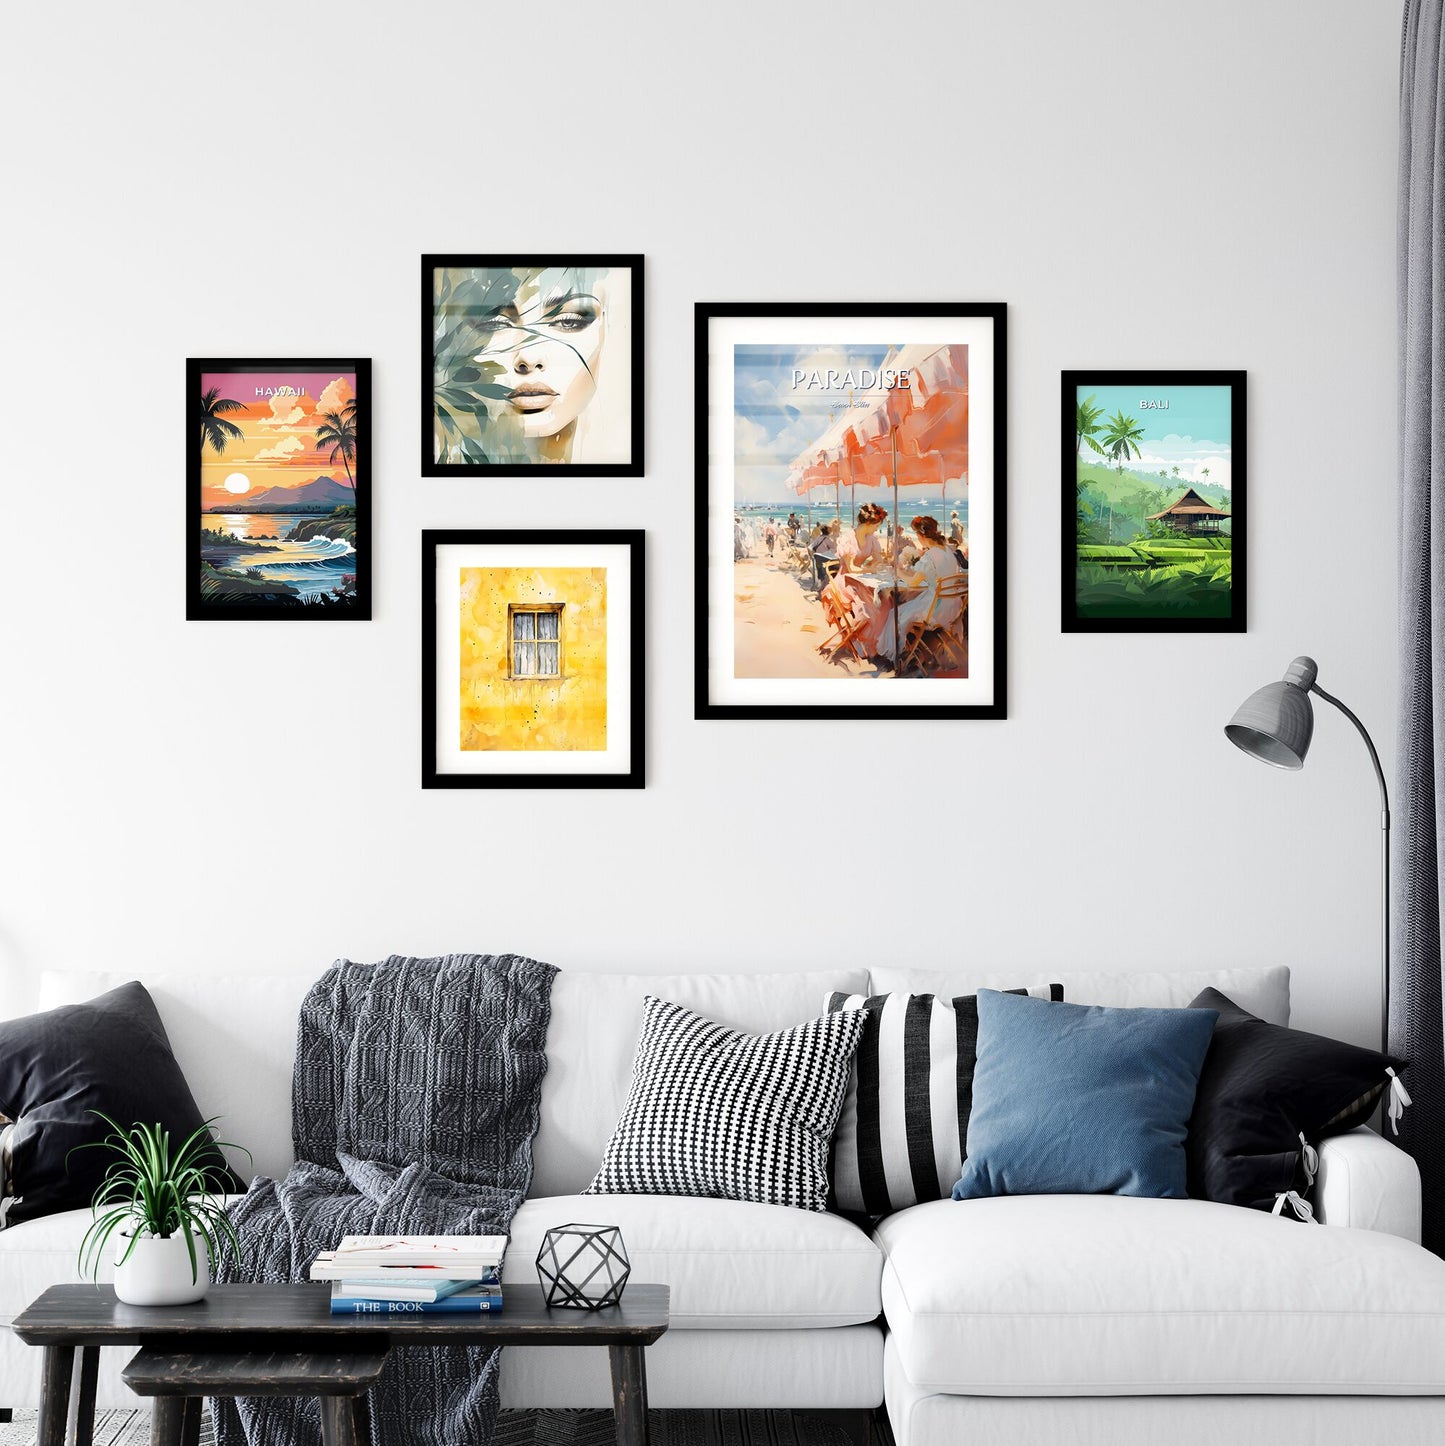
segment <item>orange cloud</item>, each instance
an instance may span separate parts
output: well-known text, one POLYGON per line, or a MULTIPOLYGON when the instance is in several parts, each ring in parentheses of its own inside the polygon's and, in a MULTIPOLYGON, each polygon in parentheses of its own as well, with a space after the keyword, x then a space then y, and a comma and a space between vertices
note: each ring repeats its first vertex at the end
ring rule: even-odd
POLYGON ((319 413, 340 412, 345 405, 354 395, 354 391, 347 378, 339 377, 329 382, 324 389, 317 403, 317 409, 319 413))
POLYGON ((284 460, 291 454, 307 451, 307 446, 296 435, 285 435, 274 446, 261 449, 255 455, 255 460, 284 460))

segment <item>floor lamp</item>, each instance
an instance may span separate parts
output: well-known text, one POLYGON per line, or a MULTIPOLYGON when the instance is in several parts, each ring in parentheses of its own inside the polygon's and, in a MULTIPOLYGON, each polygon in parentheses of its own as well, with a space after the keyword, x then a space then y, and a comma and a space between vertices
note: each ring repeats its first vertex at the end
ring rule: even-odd
POLYGON ((1317 686, 1317 663, 1303 655, 1292 660, 1283 679, 1263 686, 1246 699, 1225 729, 1226 736, 1246 754, 1272 766, 1290 770, 1302 769, 1313 734, 1313 710, 1309 695, 1313 693, 1336 707, 1356 728, 1367 747, 1380 790, 1382 854, 1381 1019, 1382 1049, 1388 1052, 1390 958, 1390 812, 1386 782, 1373 741, 1359 718, 1341 701, 1317 686))

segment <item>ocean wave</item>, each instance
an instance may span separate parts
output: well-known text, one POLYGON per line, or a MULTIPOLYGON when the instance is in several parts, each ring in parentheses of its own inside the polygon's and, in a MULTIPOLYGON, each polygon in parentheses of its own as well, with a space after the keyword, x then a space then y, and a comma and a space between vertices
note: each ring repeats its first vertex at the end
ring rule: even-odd
POLYGON ((339 571, 344 554, 321 557, 285 559, 264 559, 250 565, 265 574, 278 572, 339 571))
POLYGON ((320 559, 338 558, 353 553, 355 550, 351 543, 341 538, 314 537, 297 542, 282 545, 289 551, 320 559))

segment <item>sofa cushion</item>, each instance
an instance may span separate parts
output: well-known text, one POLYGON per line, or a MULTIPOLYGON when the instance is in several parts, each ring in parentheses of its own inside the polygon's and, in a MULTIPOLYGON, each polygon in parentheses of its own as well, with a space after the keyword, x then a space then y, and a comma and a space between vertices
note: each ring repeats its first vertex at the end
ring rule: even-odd
MULTIPOLYGON (((250 1151, 250 1172, 281 1179, 292 1164, 291 1085, 300 1005, 320 971, 281 975, 220 975, 199 968, 195 973, 158 973, 139 976, 155 1003, 178 1061, 204 1117, 220 1116, 219 1133, 250 1151)), ((105 973, 67 973, 51 971, 41 978, 41 1008, 73 1003, 115 986, 124 977, 105 973)))
MULTIPOLYGON (((169 1134, 175 1148, 203 1130, 203 1118, 172 1048, 153 1000, 142 985, 131 980, 95 998, 0 1024, 0 1115, 15 1123, 7 1132, 5 1177, 10 1194, 8 1220, 17 1222, 88 1205, 117 1157, 102 1145, 118 1130, 128 1132, 134 1125, 157 1126, 169 1134)), ((240 1187, 220 1152, 206 1144, 197 1158, 217 1189, 240 1187)))
POLYGON ((514 1217, 502 1283, 536 1283, 536 1256, 547 1228, 572 1222, 618 1226, 637 1282, 667 1283, 671 1288, 671 1329, 797 1329, 861 1324, 878 1318, 882 1253, 866 1234, 841 1217, 769 1205, 690 1197, 648 1195, 568 1196, 527 1199, 514 1217))
POLYGON ((868 974, 862 968, 792 973, 637 975, 563 970, 554 980, 548 1041, 548 1072, 543 1082, 541 1123, 533 1146, 534 1172, 531 1194, 540 1196, 579 1193, 594 1178, 626 1100, 646 994, 663 997, 729 1027, 756 1034, 796 1026, 819 1015, 819 1002, 829 991, 864 992, 868 974))
POLYGON ((1049 1193, 1101 1193, 1181 1199, 1187 1195, 1186 1134, 1201 1069, 1213 1030, 1215 1011, 1200 1009, 1113 1008, 1062 1003, 984 990, 977 997, 979 1027, 973 1103, 961 1176, 951 1193, 956 1201, 990 1196, 1049 1193))
POLYGON ((638 1193, 686 1195, 767 1203, 821 1212, 827 1209, 829 1151, 855 1053, 868 1016, 859 1010, 828 1013, 793 1028, 757 1034, 731 1029, 672 1002, 647 995, 627 1102, 588 1194, 638 1193))
MULTIPOLYGON (((93 1216, 89 1208, 61 1212, 11 1226, 0 1232, 0 1329, 5 1328, 33 1300, 52 1284, 80 1281, 76 1265, 80 1244, 93 1216)), ((99 1278, 103 1281, 113 1279, 113 1270, 107 1257, 102 1265, 99 1278)))
MULTIPOLYGON (((834 1207, 858 1215, 882 1215, 925 1201, 948 1197, 960 1175, 971 1106, 978 1028, 977 996, 950 999, 926 994, 847 995, 834 992, 824 1003, 828 1010, 863 1009, 868 1013, 834 1136, 831 1172, 834 1207)), ((1062 989, 1057 984, 1037 990, 1040 997, 1061 1000, 1062 989)))
MULTIPOLYGON (((604 1197, 570 1195, 525 1200, 514 1218, 503 1274, 504 1284, 537 1283, 535 1260, 547 1228, 576 1222, 618 1225, 632 1263, 632 1280, 671 1285, 671 1329, 805 1329, 862 1324, 879 1318, 882 1251, 865 1233, 841 1217, 767 1205, 685 1197, 620 1195, 604 1197)), ((4 1327, 35 1297, 52 1284, 76 1280, 75 1257, 92 1215, 76 1209, 0 1231, 0 1327, 4 1327)), ((107 1263, 99 1278, 111 1280, 113 1272, 107 1263)))
POLYGON ((874 966, 869 972, 872 993, 923 992, 949 996, 977 993, 981 989, 1007 990, 1022 985, 1045 985, 1054 980, 1062 984, 1066 1001, 1112 1007, 1186 1008, 1200 991, 1211 986, 1226 994, 1242 1007, 1273 1024, 1288 1025, 1290 1016, 1289 967, 1280 965, 1260 969, 1233 968, 1176 972, 1146 971, 1123 973, 1061 970, 1055 967, 989 969, 959 965, 948 969, 874 966))
POLYGON ((1445 1394, 1445 1262, 1408 1241, 1379 1233, 1289 1222, 1261 1212, 1196 1200, 1155 1200, 1110 1196, 1028 1196, 924 1204, 886 1219, 874 1234, 885 1253, 882 1302, 904 1371, 913 1383, 936 1391, 1007 1395, 1220 1394, 1445 1394))
POLYGON ((1216 1202, 1272 1210, 1281 1193, 1305 1190, 1314 1180, 1313 1148, 1328 1136, 1344 1133, 1366 1122, 1390 1084, 1392 1073, 1405 1067, 1404 1059, 1314 1034, 1270 1025, 1237 1005, 1216 989, 1205 989, 1191 1006, 1215 1011, 1218 1019, 1201 1074, 1187 1141, 1190 1194, 1216 1202))

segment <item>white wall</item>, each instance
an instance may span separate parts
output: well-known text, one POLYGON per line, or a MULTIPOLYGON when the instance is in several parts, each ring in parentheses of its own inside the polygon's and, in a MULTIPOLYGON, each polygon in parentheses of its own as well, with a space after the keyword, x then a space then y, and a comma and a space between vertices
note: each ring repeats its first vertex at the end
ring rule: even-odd
POLYGON ((514 949, 569 967, 790 968, 844 961, 981 959, 1129 968, 1289 962, 1299 1023, 1369 1041, 1377 1020, 1376 803, 1365 753, 1341 719, 1321 716, 1307 771, 1281 775, 1244 760, 1220 733, 1237 700, 1307 650, 1394 755, 1394 213, 1398 6, 1386 3, 983 3, 651 5, 88 6, 71 2, 12 9, 0 111, 0 536, 0 1001, 28 1006, 42 967, 316 969, 335 955, 514 949), (698 723, 692 720, 692 305, 694 300, 997 298, 1010 303, 1010 718, 1006 723, 698 723), (649 784, 644 792, 423 792, 419 786, 419 533, 423 527, 645 525, 649 528, 649 784), (417 474, 417 272, 422 251, 639 250, 648 255, 648 477, 632 481, 422 481, 417 474), (1074 366, 1243 367, 1250 371, 1250 632, 1243 637, 1078 637, 1059 634, 1058 371, 1074 366), (372 624, 184 622, 184 358, 355 353, 375 358, 376 611, 372 624), (535 867, 541 852, 567 864, 562 894, 535 867))

